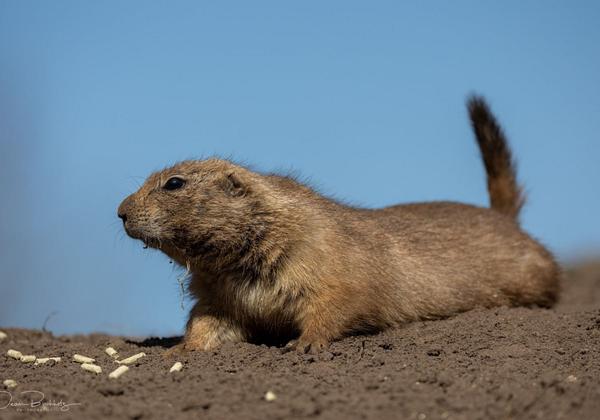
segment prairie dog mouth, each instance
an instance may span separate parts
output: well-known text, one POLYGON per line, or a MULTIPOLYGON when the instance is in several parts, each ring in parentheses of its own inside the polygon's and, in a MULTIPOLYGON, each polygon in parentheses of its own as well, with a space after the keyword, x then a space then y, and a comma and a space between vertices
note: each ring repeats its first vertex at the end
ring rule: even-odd
POLYGON ((145 237, 147 238, 140 238, 142 241, 144 245, 143 246, 144 249, 151 248, 161 249, 162 247, 162 242, 160 239, 156 238, 151 238, 145 237))
POLYGON ((161 249, 162 245, 162 241, 159 238, 147 236, 142 233, 138 231, 125 226, 125 230, 128 236, 134 239, 139 240, 143 242, 143 248, 145 249, 150 248, 154 248, 161 249))

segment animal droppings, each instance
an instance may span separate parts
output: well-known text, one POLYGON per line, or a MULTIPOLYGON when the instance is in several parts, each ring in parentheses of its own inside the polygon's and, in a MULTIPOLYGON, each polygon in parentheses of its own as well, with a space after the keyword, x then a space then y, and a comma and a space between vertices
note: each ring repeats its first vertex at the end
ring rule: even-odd
POLYGON ((22 356, 22 353, 18 351, 11 349, 9 349, 6 354, 10 357, 17 360, 20 360, 22 356))
POLYGON ((44 364, 50 361, 59 362, 62 360, 61 357, 49 357, 45 358, 38 358, 36 359, 34 364, 37 365, 44 364))
POLYGON ((120 361, 116 361, 120 364, 125 365, 133 364, 141 358, 145 356, 146 356, 146 354, 142 352, 141 352, 120 361))
POLYGON ((20 359, 21 362, 26 363, 32 363, 36 361, 36 356, 34 355, 22 355, 20 359))
POLYGON ((87 371, 92 372, 98 374, 102 372, 102 371, 101 367, 94 364, 88 363, 83 363, 82 365, 81 363, 81 368, 87 371))
POLYGON ((113 358, 117 358, 118 357, 118 353, 114 348, 110 347, 109 347, 105 349, 105 353, 111 357, 113 358))
POLYGON ((183 367, 183 364, 180 362, 176 362, 170 369, 169 371, 170 373, 177 372, 181 371, 183 367))
POLYGON ((3 381, 3 385, 7 388, 9 389, 14 388, 17 386, 17 382, 15 380, 11 379, 6 379, 8 380, 3 381))
POLYGON ((95 362, 95 359, 85 356, 77 354, 76 353, 73 357, 73 360, 78 363, 83 363, 90 364, 95 362))
POLYGON ((113 379, 117 379, 118 378, 130 369, 128 368, 130 367, 123 365, 121 366, 120 366, 109 374, 109 378, 113 379))

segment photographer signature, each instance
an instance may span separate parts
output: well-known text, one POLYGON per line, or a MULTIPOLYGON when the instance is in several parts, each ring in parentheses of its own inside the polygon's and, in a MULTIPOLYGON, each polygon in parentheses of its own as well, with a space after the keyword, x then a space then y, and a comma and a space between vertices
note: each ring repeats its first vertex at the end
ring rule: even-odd
POLYGON ((58 411, 67 412, 74 406, 83 405, 80 403, 65 403, 62 399, 58 401, 52 400, 46 401, 44 393, 40 391, 32 390, 23 391, 19 393, 20 399, 15 398, 11 392, 0 390, 0 411, 9 408, 13 408, 19 411, 58 411))

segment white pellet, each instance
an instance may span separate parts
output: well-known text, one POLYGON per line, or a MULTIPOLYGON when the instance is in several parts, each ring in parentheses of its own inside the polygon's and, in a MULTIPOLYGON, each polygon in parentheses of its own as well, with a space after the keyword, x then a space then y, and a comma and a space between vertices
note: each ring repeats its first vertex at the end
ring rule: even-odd
POLYGON ((95 360, 95 359, 81 355, 77 354, 76 353, 73 357, 73 360, 78 363, 85 363, 90 364, 96 361, 95 360))
POLYGON ((114 379, 118 378, 123 374, 129 370, 129 367, 124 365, 122 365, 109 374, 109 378, 114 379))
POLYGON ((264 399, 268 402, 276 401, 277 397, 275 393, 271 391, 267 391, 264 397, 264 399))
POLYGON ((105 349, 105 353, 109 355, 111 357, 116 358, 118 357, 118 353, 114 348, 110 347, 109 347, 105 349))
POLYGON ((176 362, 170 369, 169 371, 170 373, 177 372, 181 371, 183 367, 183 364, 180 362, 176 362))
POLYGON ((50 361, 59 362, 61 361, 61 357, 48 357, 46 358, 38 358, 36 359, 34 364, 36 365, 48 363, 46 362, 50 361))
POLYGON ((15 359, 20 360, 22 356, 22 353, 18 351, 11 349, 9 349, 6 354, 10 357, 15 359))
POLYGON ((35 362, 36 358, 36 356, 34 355, 22 355, 20 359, 21 362, 26 363, 31 363, 35 362))
POLYGON ((11 379, 6 379, 8 380, 4 380, 3 383, 4 386, 9 389, 11 388, 15 388, 17 386, 17 382, 15 380, 11 379))
POLYGON ((146 355, 146 354, 142 352, 137 354, 136 354, 120 361, 116 361, 120 364, 127 365, 135 363, 138 360, 146 355))
POLYGON ((0 341, 1 341, 7 338, 8 336, 5 332, 1 331, 0 332, 0 341))
POLYGON ((98 374, 102 372, 102 371, 101 367, 90 363, 82 363, 81 366, 82 369, 98 374))

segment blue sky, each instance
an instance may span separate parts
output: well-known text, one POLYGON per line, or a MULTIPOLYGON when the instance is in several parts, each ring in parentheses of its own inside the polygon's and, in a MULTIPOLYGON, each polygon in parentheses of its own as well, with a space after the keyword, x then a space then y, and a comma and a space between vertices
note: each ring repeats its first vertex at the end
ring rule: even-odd
POLYGON ((182 159, 213 155, 230 156, 264 170, 296 170, 324 192, 359 205, 374 207, 401 202, 446 199, 488 205, 483 171, 466 117, 463 100, 470 91, 485 94, 509 135, 530 198, 522 217, 524 228, 550 247, 563 261, 600 253, 600 164, 600 7, 598 2, 515 1, 397 2, 312 1, 302 2, 162 2, 4 1, 0 5, 0 186, 3 198, 0 210, 0 325, 39 328, 48 314, 56 312, 47 327, 58 333, 102 331, 136 335, 181 333, 186 314, 179 306, 177 278, 181 273, 165 257, 124 236, 115 212, 120 201, 137 187, 150 172, 182 159))

